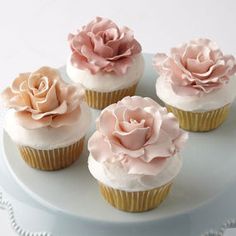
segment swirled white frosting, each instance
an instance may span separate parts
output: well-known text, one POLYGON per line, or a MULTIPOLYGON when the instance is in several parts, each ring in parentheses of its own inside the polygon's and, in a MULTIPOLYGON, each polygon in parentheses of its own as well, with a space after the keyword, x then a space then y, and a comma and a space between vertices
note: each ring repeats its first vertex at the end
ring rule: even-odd
POLYGON ((155 176, 147 175, 128 174, 120 164, 116 163, 100 163, 95 160, 90 153, 88 160, 88 167, 93 177, 102 183, 110 187, 121 190, 130 192, 137 191, 143 191, 153 189, 159 187, 172 181, 176 177, 180 170, 182 166, 182 158, 178 154, 168 160, 165 164, 165 166, 161 172, 155 176))
POLYGON ((12 109, 7 111, 4 128, 11 138, 16 144, 25 146, 29 146, 36 149, 41 149, 45 150, 63 147, 70 145, 84 137, 91 123, 91 115, 90 110, 88 106, 85 102, 82 102, 80 106, 81 106, 81 114, 79 119, 77 123, 73 125, 69 126, 62 126, 58 128, 44 127, 36 129, 27 129, 19 125, 15 117, 15 111, 12 109))
POLYGON ((73 81, 82 84, 86 89, 93 90, 100 92, 109 92, 121 89, 126 88, 133 85, 139 81, 142 78, 144 70, 144 60, 142 54, 137 54, 139 55, 134 56, 132 65, 129 67, 127 73, 123 75, 119 76, 115 74, 109 73, 105 73, 99 72, 95 74, 91 74, 90 71, 86 70, 81 70, 72 66, 71 61, 71 57, 68 58, 66 69, 68 77, 73 81))
POLYGON ((185 111, 191 111, 202 112, 217 109, 233 102, 236 96, 236 77, 232 77, 229 81, 229 83, 217 90, 215 90, 209 93, 204 94, 201 96, 197 95, 189 96, 182 96, 178 95, 174 92, 170 83, 164 76, 160 76, 157 80, 156 85, 156 92, 158 97, 165 103, 185 111))

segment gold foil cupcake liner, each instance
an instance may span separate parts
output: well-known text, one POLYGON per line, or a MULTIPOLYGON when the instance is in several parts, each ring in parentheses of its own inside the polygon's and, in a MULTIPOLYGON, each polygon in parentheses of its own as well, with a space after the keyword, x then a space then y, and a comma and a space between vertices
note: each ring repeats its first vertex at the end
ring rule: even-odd
POLYGON ((199 132, 203 132, 212 130, 220 126, 226 119, 228 115, 230 107, 230 104, 228 104, 223 107, 218 109, 205 112, 194 112, 184 111, 174 107, 167 104, 166 105, 168 111, 173 113, 178 119, 180 124, 180 127, 186 130, 190 131, 199 132))
POLYGON ((115 103, 127 96, 131 96, 135 95, 137 84, 134 85, 128 88, 123 89, 110 92, 99 92, 91 90, 86 90, 86 100, 89 106, 96 109, 102 109, 113 103, 115 103))
POLYGON ((78 159, 83 149, 84 138, 83 138, 77 142, 65 147, 48 150, 41 150, 26 146, 18 146, 18 148, 20 152, 22 157, 26 163, 32 167, 37 169, 50 171, 57 170, 65 168, 69 166, 78 159))
POLYGON ((145 191, 129 192, 116 189, 107 186, 99 182, 99 185, 100 191, 105 200, 111 204, 111 205, 120 210, 130 212, 142 212, 150 210, 157 207, 158 206, 165 200, 169 192, 172 185, 172 183, 169 183, 162 186, 161 187, 150 190, 145 191))

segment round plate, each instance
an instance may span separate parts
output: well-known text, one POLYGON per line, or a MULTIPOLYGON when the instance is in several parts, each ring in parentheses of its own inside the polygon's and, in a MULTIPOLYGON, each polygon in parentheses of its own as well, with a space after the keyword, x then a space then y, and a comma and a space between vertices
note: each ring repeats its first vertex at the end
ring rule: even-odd
MULTIPOLYGON (((63 170, 52 172, 39 171, 31 168, 22 160, 18 151, 15 145, 5 132, 3 136, 5 159, 10 171, 16 180, 22 187, 27 192, 38 201, 49 208, 65 214, 96 221, 124 223, 135 222, 144 222, 162 219, 184 213, 201 206, 210 200, 225 189, 225 187, 231 185, 236 178, 235 166, 236 166, 235 150, 236 130, 236 104, 233 104, 229 117, 225 123, 219 128, 213 131, 205 133, 190 133, 190 138, 182 154, 184 160, 184 164, 180 174, 176 179, 171 192, 166 200, 160 207, 149 212, 132 214, 119 211, 106 203, 100 195, 96 181, 90 174, 87 167, 87 161, 88 153, 86 144, 80 159, 75 164, 68 168, 63 170)), ((145 55, 146 67, 145 74, 138 87, 137 94, 143 96, 148 96, 158 101, 155 92, 155 80, 157 76, 152 67, 152 55, 145 55)), ((93 121, 86 139, 91 135, 95 128, 93 121)), ((97 110, 92 110, 94 121, 99 114, 97 110)), ((62 73, 65 73, 65 68, 61 68, 62 73)))

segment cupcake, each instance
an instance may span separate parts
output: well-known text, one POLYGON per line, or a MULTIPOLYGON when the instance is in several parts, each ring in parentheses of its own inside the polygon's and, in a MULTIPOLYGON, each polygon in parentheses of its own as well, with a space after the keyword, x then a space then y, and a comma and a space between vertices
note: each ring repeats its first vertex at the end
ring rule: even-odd
POLYGON ((172 113, 168 113, 166 108, 159 105, 150 98, 144 98, 137 96, 132 97, 126 97, 117 103, 109 106, 103 110, 97 120, 97 129, 89 139, 88 146, 90 153, 88 161, 88 166, 91 173, 98 182, 102 196, 114 207, 124 211, 133 212, 141 212, 149 210, 158 206, 167 196, 174 180, 181 168, 182 164, 182 158, 178 153, 187 139, 187 133, 179 128, 178 121, 172 113))
POLYGON ((224 55, 215 42, 208 39, 196 39, 171 49, 170 56, 158 53, 155 57, 154 62, 154 66, 160 75, 156 83, 156 91, 157 95, 166 105, 167 109, 175 114, 179 120, 180 126, 184 129, 191 131, 208 131, 216 128, 224 122, 228 115, 231 104, 235 98, 236 92, 236 78, 232 76, 236 73, 236 63, 235 58, 231 55, 224 55))
POLYGON ((22 73, 13 81, 12 85, 4 90, 1 95, 6 106, 9 110, 7 112, 4 128, 10 137, 17 146, 25 162, 32 167, 42 170, 55 170, 64 168, 70 165, 78 159, 83 148, 83 143, 85 134, 90 124, 90 110, 84 99, 84 90, 78 85, 70 85, 63 82, 58 71, 49 67, 43 67, 32 73, 22 73))
POLYGON ((134 37, 133 33, 129 28, 125 27, 119 28, 115 23, 108 19, 99 17, 97 17, 87 25, 82 27, 76 34, 69 34, 68 39, 72 53, 68 59, 66 69, 70 79, 83 85, 86 91, 86 99, 90 107, 97 109, 102 109, 107 106, 120 100, 124 97, 134 95, 136 90, 137 85, 143 74, 144 68, 144 61, 141 52, 141 46, 134 37))

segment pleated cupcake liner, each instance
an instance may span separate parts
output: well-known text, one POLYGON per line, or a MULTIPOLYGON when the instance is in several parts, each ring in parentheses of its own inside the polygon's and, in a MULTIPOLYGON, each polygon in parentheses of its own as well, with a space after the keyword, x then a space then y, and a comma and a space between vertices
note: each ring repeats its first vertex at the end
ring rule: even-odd
POLYGON ((35 149, 31 147, 27 146, 18 146, 18 148, 20 152, 22 157, 27 164, 33 168, 35 168, 41 170, 52 171, 62 169, 68 167, 78 159, 83 149, 84 137, 77 142, 65 147, 48 150, 43 150, 35 149))
POLYGON ((127 96, 131 96, 135 95, 137 84, 133 85, 133 86, 123 89, 110 92, 99 92, 91 90, 86 90, 86 100, 89 106, 96 109, 102 109, 108 106, 109 105, 117 102, 123 98, 127 96))
POLYGON ((173 113, 178 119, 180 124, 180 127, 184 129, 189 131, 200 132, 204 132, 212 130, 218 127, 225 121, 228 116, 228 115, 230 108, 230 104, 228 104, 221 108, 209 111, 203 112, 194 112, 184 111, 174 107, 167 104, 166 105, 168 111, 173 113))
POLYGON ((132 212, 142 212, 150 210, 159 206, 166 198, 171 188, 172 184, 173 183, 168 183, 160 187, 153 189, 145 191, 129 192, 112 188, 107 186, 100 182, 99 181, 99 185, 100 191, 105 200, 113 206, 118 209, 123 211, 132 212))

